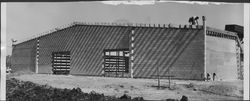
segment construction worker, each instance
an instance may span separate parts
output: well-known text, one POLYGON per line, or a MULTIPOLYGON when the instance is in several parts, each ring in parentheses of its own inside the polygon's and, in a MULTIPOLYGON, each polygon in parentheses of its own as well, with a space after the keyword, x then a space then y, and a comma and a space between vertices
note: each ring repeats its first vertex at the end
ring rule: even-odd
POLYGON ((213 82, 215 79, 216 74, 214 72, 213 74, 213 82))
POLYGON ((195 15, 194 20, 197 26, 198 24, 199 26, 198 21, 199 17, 197 15, 196 17, 195 15))
POLYGON ((207 73, 207 80, 208 82, 210 78, 210 74, 208 73, 207 73))
POLYGON ((194 17, 190 17, 189 19, 189 23, 190 25, 194 25, 195 24, 194 17))
POLYGON ((199 17, 197 16, 192 16, 194 17, 190 17, 189 20, 190 25, 198 25, 198 21, 199 17))

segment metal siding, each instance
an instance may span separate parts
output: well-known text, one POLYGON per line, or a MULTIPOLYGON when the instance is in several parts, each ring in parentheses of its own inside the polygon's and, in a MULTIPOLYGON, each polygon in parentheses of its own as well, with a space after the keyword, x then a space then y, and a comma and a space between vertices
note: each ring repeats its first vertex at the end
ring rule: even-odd
MULTIPOLYGON (((93 35, 95 36, 92 36, 92 33, 96 33, 97 32, 102 30, 104 28, 100 28, 93 26, 92 25, 89 29, 91 30, 87 30, 85 34, 88 34, 84 38, 82 33, 78 40, 76 40, 78 43, 78 50, 77 48, 76 52, 78 56, 73 56, 73 59, 77 60, 77 62, 73 64, 76 65, 73 67, 77 68, 77 72, 72 72, 74 71, 70 72, 73 74, 74 73, 79 73, 86 74, 90 72, 86 71, 85 72, 86 68, 89 69, 87 68, 92 68, 94 67, 85 66, 92 62, 87 61, 91 58, 91 52, 94 51, 92 48, 93 47, 91 43, 91 40, 95 40, 96 35, 94 34, 93 35), (84 68, 85 70, 83 70, 84 68), (83 47, 85 48, 82 48, 83 47)), ((73 53, 75 53, 73 49, 71 49, 73 53)))
MULTIPOLYGON (((88 71, 90 75, 97 75, 100 74, 95 71, 92 70, 97 69, 101 69, 101 64, 98 68, 98 66, 95 66, 95 64, 102 63, 100 59, 102 59, 102 51, 104 50, 100 47, 102 47, 102 43, 100 43, 105 41, 102 41, 101 36, 104 39, 107 39, 107 36, 109 36, 109 35, 105 35, 105 33, 107 29, 103 27, 102 28, 99 32, 98 30, 95 32, 91 33, 92 36, 90 36, 94 38, 91 41, 90 39, 91 44, 89 44, 90 46, 89 45, 91 52, 87 54, 91 55, 90 56, 89 60, 88 58, 87 61, 88 64, 86 64, 86 67, 89 67, 86 69, 87 73, 88 71), (106 36, 106 38, 104 37, 106 36), (99 58, 99 62, 98 60, 99 58)), ((84 69, 86 68, 82 68, 82 70, 84 69)))
POLYGON ((157 58, 159 54, 160 53, 156 52, 162 49, 153 49, 153 47, 157 47, 156 44, 159 43, 161 43, 157 40, 161 37, 164 37, 162 36, 157 36, 160 34, 151 29, 151 32, 145 33, 138 33, 138 35, 136 35, 138 38, 138 39, 135 39, 135 67, 136 67, 135 71, 139 73, 135 73, 135 76, 138 77, 146 77, 144 76, 150 77, 153 72, 155 71, 154 69, 156 68, 155 64, 157 60, 157 58), (141 38, 138 37, 143 37, 141 38), (153 58, 152 60, 150 59, 153 58))
MULTIPOLYGON (((108 46, 104 44, 107 43, 104 41, 112 41, 113 39, 108 35, 103 34, 106 32, 102 33, 98 33, 102 35, 100 35, 98 40, 99 40, 95 45, 94 47, 97 49, 93 52, 96 54, 94 58, 93 56, 90 60, 91 61, 99 61, 96 63, 93 62, 89 65, 91 65, 96 68, 91 68, 90 73, 100 75, 101 71, 99 71, 103 69, 101 68, 102 62, 102 58, 103 60, 102 55, 103 49, 105 49, 105 46, 108 46)), ((120 39, 117 38, 114 43, 118 43, 120 39)), ((119 31, 120 30, 120 28, 117 32, 115 31, 113 32, 124 33, 119 31)), ((115 36, 117 35, 112 35, 115 36)), ((120 36, 119 34, 118 36, 120 36)), ((115 48, 117 48, 116 46, 115 48)))
POLYGON ((39 54, 38 69, 38 73, 52 73, 52 56, 52 52, 61 51, 65 51, 67 50, 63 50, 68 41, 69 38, 70 40, 71 34, 69 32, 70 29, 72 29, 71 27, 69 28, 60 30, 44 36, 39 38, 39 54))
MULTIPOLYGON (((171 28, 149 27, 135 27, 134 56, 135 60, 134 61, 134 77, 152 78, 151 74, 152 75, 156 75, 156 67, 159 67, 161 75, 165 75, 169 71, 177 77, 175 78, 192 79, 200 79, 200 73, 203 73, 204 65, 204 38, 203 31, 199 29, 171 28)), ((51 56, 52 52, 57 51, 71 51, 71 67, 70 74, 89 75, 101 75, 102 65, 102 55, 103 49, 129 48, 129 37, 131 33, 131 27, 121 26, 107 26, 85 25, 74 25, 74 26, 40 37, 39 68, 39 73, 51 73, 51 56)), ((27 47, 29 48, 33 45, 22 43, 27 46, 16 46, 19 47, 27 47)), ((34 50, 27 50, 30 51, 34 51, 32 54, 35 54, 35 48, 36 40, 33 44, 34 50)), ((23 55, 16 52, 14 47, 13 54, 23 55)), ((35 55, 28 54, 30 57, 34 56, 34 62, 35 60, 35 55)), ((20 61, 18 58, 15 59, 20 61)), ((27 54, 26 52, 23 53, 27 54)))
POLYGON ((152 75, 156 75, 156 68, 158 67, 160 71, 160 75, 167 75, 170 69, 170 73, 175 75, 175 78, 190 79, 201 79, 200 73, 203 73, 204 61, 204 36, 201 30, 197 29, 187 29, 167 28, 163 29, 157 28, 142 28, 135 31, 135 77, 152 78, 152 75), (191 52, 196 53, 195 55, 187 55, 191 52), (190 64, 194 63, 196 60, 197 62, 196 66, 190 64), (183 64, 180 68, 178 64, 183 64), (144 29, 146 31, 140 31, 144 29), (195 45, 197 47, 191 47, 195 45), (190 61, 191 58, 191 63, 190 61))
MULTIPOLYGON (((80 31, 74 32, 77 33, 73 36, 76 36, 74 39, 69 42, 72 42, 73 46, 68 49, 72 51, 72 59, 71 61, 72 65, 71 66, 71 71, 69 72, 78 72, 81 67, 77 66, 79 67, 76 67, 78 63, 79 64, 82 63, 78 61, 82 58, 84 58, 83 59, 87 57, 82 55, 77 55, 81 53, 77 51, 81 48, 78 47, 86 48, 82 46, 84 46, 85 45, 79 46, 79 42, 83 42, 82 43, 82 44, 86 41, 88 41, 88 38, 87 40, 83 40, 81 41, 80 36, 84 37, 88 37, 90 35, 86 33, 90 30, 94 30, 89 27, 93 27, 91 26, 82 27, 78 26, 79 30, 80 31), (79 57, 81 58, 79 59, 78 59, 79 57), (79 39, 80 41, 78 41, 79 39), (73 51, 71 50, 75 50, 73 51), (79 56, 83 56, 81 57, 79 56)), ((84 52, 86 51, 81 51, 84 52)))
POLYGON ((11 62, 12 60, 11 64, 12 62, 12 67, 11 67, 14 72, 17 71, 28 71, 35 72, 35 64, 36 48, 36 41, 37 43, 36 39, 32 39, 34 40, 29 40, 29 41, 18 44, 13 47, 12 55, 12 59, 11 62))
POLYGON ((111 48, 115 49, 119 47, 125 47, 121 45, 123 40, 127 40, 125 39, 124 39, 128 31, 128 27, 114 26, 88 26, 80 25, 78 26, 74 26, 77 28, 70 30, 70 33, 74 33, 73 36, 68 42, 65 47, 65 50, 67 50, 71 51, 71 69, 70 74, 87 75, 100 75, 101 73, 102 67, 101 69, 102 63, 102 53, 103 49, 111 49, 111 48))
POLYGON ((158 28, 150 28, 151 30, 149 32, 145 33, 141 33, 141 34, 146 36, 146 37, 140 40, 141 39, 135 39, 135 43, 136 45, 138 40, 139 41, 143 40, 142 44, 137 45, 140 47, 135 47, 135 52, 137 51, 138 52, 134 54, 137 54, 138 56, 142 55, 142 58, 139 58, 135 57, 135 67, 137 67, 136 63, 137 65, 138 64, 138 66, 138 67, 142 67, 143 68, 139 71, 135 71, 135 74, 141 75, 144 78, 147 73, 147 69, 149 68, 156 67, 154 66, 148 66, 152 63, 147 63, 151 60, 148 59, 153 56, 151 55, 155 55, 153 54, 149 54, 154 52, 153 51, 152 47, 154 47, 157 39, 160 32, 159 33, 160 29, 158 28), (139 65, 138 63, 140 63, 139 65), (137 73, 138 72, 140 73, 137 73))
POLYGON ((95 48, 98 48, 99 46, 100 50, 96 50, 95 52, 97 52, 96 55, 98 57, 93 58, 96 59, 92 61, 97 61, 99 62, 95 63, 92 64, 94 65, 98 63, 101 63, 97 66, 93 66, 97 68, 93 70, 95 71, 91 71, 89 72, 96 73, 97 73, 100 74, 102 57, 102 52, 105 47, 105 46, 109 46, 109 48, 114 49, 118 48, 118 47, 120 43, 119 43, 122 39, 124 34, 127 34, 126 31, 127 33, 126 29, 128 28, 124 28, 120 27, 117 31, 113 31, 115 32, 110 35, 105 35, 103 32, 103 35, 107 37, 107 38, 102 38, 104 39, 103 42, 106 43, 105 41, 109 42, 110 43, 114 43, 112 44, 106 45, 102 43, 98 43, 101 44, 95 48), (94 70, 99 70, 99 73, 96 71, 94 70), (114 36, 115 37, 110 37, 110 36, 114 36), (108 39, 109 36, 110 39, 108 39), (99 69, 98 68, 99 66, 99 69))
POLYGON ((203 70, 204 72, 204 36, 202 32, 202 31, 195 30, 191 30, 190 33, 185 33, 186 35, 186 37, 179 41, 181 43, 176 45, 178 45, 178 46, 176 50, 175 49, 173 54, 177 54, 171 59, 168 59, 170 60, 165 62, 170 64, 166 66, 169 68, 164 68, 163 71, 169 71, 174 73, 174 76, 175 74, 177 78, 190 79, 202 79, 202 76, 200 76, 204 73, 203 70), (181 66, 175 66, 177 65, 183 62, 183 65, 181 66), (184 72, 183 73, 179 72, 175 72, 175 70, 178 71, 180 70, 184 72), (194 49, 190 49, 191 46, 197 46, 192 48, 194 49), (197 54, 190 55, 190 51, 191 53, 195 53, 197 54), (200 39, 203 39, 203 40, 199 41, 195 41, 200 39), (170 70, 174 68, 176 69, 172 70, 170 70), (198 36, 199 35, 201 36, 198 36))
POLYGON ((166 40, 169 35, 172 35, 167 33, 169 33, 169 31, 179 31, 177 30, 170 30, 164 29, 163 32, 159 33, 153 40, 154 41, 152 45, 149 47, 152 47, 151 51, 149 51, 150 53, 146 53, 151 55, 147 55, 149 56, 148 58, 151 63, 148 63, 148 67, 146 63, 144 66, 147 66, 147 68, 144 70, 147 71, 142 77, 151 77, 149 76, 154 75, 157 68, 156 65, 157 67, 157 62, 161 60, 159 58, 162 56, 162 52, 164 52, 164 48, 162 47, 168 47, 168 44, 164 43, 164 41, 167 42, 170 40, 166 40), (150 54, 151 53, 153 53, 155 54, 150 54), (162 38, 164 39, 161 39, 162 38))
POLYGON ((84 47, 84 45, 85 45, 88 40, 89 42, 90 37, 89 39, 90 34, 88 33, 90 30, 94 30, 95 29, 91 28, 93 26, 86 26, 84 27, 76 26, 80 29, 76 32, 73 31, 72 33, 77 33, 73 36, 77 36, 72 40, 70 40, 70 43, 74 44, 68 49, 71 51, 72 55, 71 65, 71 69, 70 73, 76 73, 80 71, 78 70, 82 68, 80 64, 84 62, 84 59, 88 58, 82 54, 86 53, 84 52, 86 51, 79 51, 81 48, 87 48, 86 46, 84 47), (79 37, 85 37, 84 40, 79 37), (82 62, 79 60, 82 59, 82 62))

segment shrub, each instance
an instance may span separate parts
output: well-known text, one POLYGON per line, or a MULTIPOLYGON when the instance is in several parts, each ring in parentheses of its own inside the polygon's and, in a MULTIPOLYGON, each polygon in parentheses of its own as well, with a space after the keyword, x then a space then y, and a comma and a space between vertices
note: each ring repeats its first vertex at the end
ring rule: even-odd
MULTIPOLYGON (((86 93, 82 92, 80 88, 66 89, 67 88, 64 89, 54 88, 47 85, 40 85, 27 81, 22 81, 13 78, 6 80, 7 90, 6 94, 7 96, 7 101, 131 101, 131 98, 131 97, 125 94, 125 95, 120 98, 126 97, 126 99, 122 99, 110 96, 104 96, 104 94, 100 94, 95 92, 96 91, 91 91, 90 93, 86 93)), ((144 101, 142 97, 137 97, 139 98, 134 98, 132 101, 144 101)))

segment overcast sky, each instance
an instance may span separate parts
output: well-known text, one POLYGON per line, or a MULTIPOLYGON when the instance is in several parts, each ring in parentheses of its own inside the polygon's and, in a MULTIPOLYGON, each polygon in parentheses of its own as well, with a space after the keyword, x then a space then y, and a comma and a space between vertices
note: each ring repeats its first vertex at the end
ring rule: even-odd
MULTIPOLYGON (((225 4, 217 5, 213 4, 207 5, 194 4, 178 3, 160 3, 160 2, 150 5, 113 5, 105 4, 101 2, 65 2, 63 3, 7 3, 7 42, 7 54, 10 54, 11 48, 11 38, 18 40, 21 40, 26 38, 49 30, 57 27, 71 23, 75 21, 86 22, 121 22, 144 23, 167 24, 171 23, 176 24, 188 24, 188 18, 191 16, 206 16, 208 26, 220 29, 224 29, 225 24, 234 24, 243 25, 243 4, 225 4)), ((199 22, 201 23, 201 18, 199 22)))

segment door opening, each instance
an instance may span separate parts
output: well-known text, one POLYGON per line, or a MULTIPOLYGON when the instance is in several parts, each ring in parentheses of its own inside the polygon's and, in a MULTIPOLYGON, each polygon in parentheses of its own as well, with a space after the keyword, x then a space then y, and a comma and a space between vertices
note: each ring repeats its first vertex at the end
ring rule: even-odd
POLYGON ((70 51, 65 51, 61 52, 53 52, 52 55, 52 70, 53 74, 65 74, 65 75, 69 74, 70 70, 70 51))
POLYGON ((104 72, 107 73, 115 73, 116 77, 117 76, 121 74, 123 75, 125 73, 129 73, 129 49, 104 49, 104 72))

